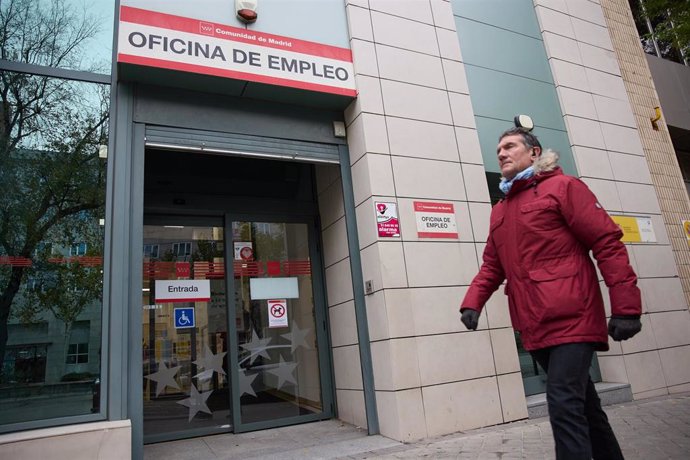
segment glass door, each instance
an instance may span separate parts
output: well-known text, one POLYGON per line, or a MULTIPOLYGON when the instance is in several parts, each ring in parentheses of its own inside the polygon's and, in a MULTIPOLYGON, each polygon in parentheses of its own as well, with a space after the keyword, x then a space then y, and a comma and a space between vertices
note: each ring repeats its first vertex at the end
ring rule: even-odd
POLYGON ((243 431, 332 417, 331 399, 328 391, 330 378, 323 354, 327 352, 324 336, 325 324, 323 309, 315 307, 315 297, 319 298, 322 291, 315 291, 320 285, 319 270, 315 270, 313 236, 307 223, 237 220, 231 223, 228 240, 232 239, 234 308, 235 331, 232 361, 236 364, 237 390, 234 394, 234 405, 240 409, 234 412, 235 431, 243 431))
POLYGON ((323 291, 315 241, 314 223, 240 220, 224 224, 219 217, 205 227, 200 219, 183 220, 161 217, 154 221, 145 218, 143 256, 142 327, 144 427, 144 442, 149 443, 233 431, 247 431, 329 418, 333 413, 323 300, 323 291))
POLYGON ((144 436, 146 443, 229 431, 232 422, 227 361, 228 345, 228 321, 226 296, 224 230, 223 226, 165 225, 144 225, 143 288, 142 292, 144 436))
MULTIPOLYGON (((517 345, 518 355, 525 393, 526 396, 529 396, 546 392, 546 382, 547 378, 546 373, 529 352, 525 350, 520 339, 520 335, 516 331, 515 336, 517 345)), ((596 354, 592 358, 592 363, 590 367, 590 376, 593 382, 601 382, 601 375, 596 354)))

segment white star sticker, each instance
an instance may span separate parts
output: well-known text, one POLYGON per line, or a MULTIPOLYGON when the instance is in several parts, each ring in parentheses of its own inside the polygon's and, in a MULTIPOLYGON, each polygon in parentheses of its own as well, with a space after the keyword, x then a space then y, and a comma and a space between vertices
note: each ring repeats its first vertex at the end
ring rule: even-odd
POLYGON ((245 393, 256 397, 256 394, 253 389, 252 386, 253 381, 257 378, 258 374, 257 372, 252 375, 247 375, 246 370, 239 370, 239 383, 240 397, 245 393))
POLYGON ((275 367, 271 369, 266 369, 266 372, 274 375, 278 378, 278 382, 277 389, 280 389, 287 382, 298 384, 293 375, 293 372, 299 364, 292 362, 285 362, 281 356, 279 364, 275 367))
POLYGON ((199 393, 196 387, 192 384, 190 391, 190 397, 186 399, 176 402, 189 408, 189 417, 188 421, 191 421, 194 416, 200 411, 205 413, 212 414, 211 410, 207 407, 206 401, 212 392, 212 390, 203 393, 199 393))
POLYGON ((259 355, 264 357, 270 360, 270 357, 266 349, 268 345, 272 339, 270 338, 259 339, 259 337, 253 329, 252 333, 252 337, 251 341, 245 344, 240 345, 241 347, 250 352, 250 364, 254 362, 259 355))
POLYGON ((291 348, 292 354, 299 347, 301 346, 310 350, 311 346, 307 343, 306 339, 307 335, 312 331, 309 329, 300 329, 296 322, 293 322, 292 327, 290 333, 286 334, 282 334, 281 337, 291 341, 291 348))
POLYGON ((194 376, 195 378, 199 378, 203 380, 207 380, 212 377, 214 371, 221 375, 225 375, 226 373, 223 368, 223 358, 227 352, 225 352, 214 354, 207 345, 205 349, 204 357, 195 361, 194 364, 205 369, 204 371, 194 376))
POLYGON ((180 388, 175 379, 175 376, 181 367, 177 366, 169 369, 164 362, 161 362, 159 366, 159 370, 144 377, 156 383, 156 396, 159 396, 166 386, 169 386, 179 390, 180 388))

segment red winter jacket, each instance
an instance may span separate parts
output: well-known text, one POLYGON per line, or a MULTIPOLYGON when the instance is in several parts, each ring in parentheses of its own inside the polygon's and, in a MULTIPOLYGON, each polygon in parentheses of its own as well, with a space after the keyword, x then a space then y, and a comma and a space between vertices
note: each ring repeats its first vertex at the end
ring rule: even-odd
POLYGON ((591 251, 608 288, 613 315, 641 315, 641 297, 625 246, 620 240, 622 233, 585 184, 576 178, 564 175, 555 163, 557 157, 544 153, 538 162, 548 166, 529 180, 515 180, 508 195, 492 208, 489 237, 483 255, 483 263, 462 302, 461 309, 470 308, 480 312, 487 300, 505 279, 512 327, 521 333, 521 340, 526 350, 534 350, 565 343, 582 342, 596 342, 599 350, 608 350, 607 327, 603 300, 594 265, 589 255, 591 251))

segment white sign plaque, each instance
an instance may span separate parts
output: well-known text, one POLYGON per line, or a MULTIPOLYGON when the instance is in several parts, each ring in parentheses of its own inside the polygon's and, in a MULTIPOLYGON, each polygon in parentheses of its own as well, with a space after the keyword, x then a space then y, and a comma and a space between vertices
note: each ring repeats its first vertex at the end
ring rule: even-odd
POLYGON ((155 303, 174 302, 185 302, 210 301, 210 280, 155 280, 155 303))
POLYGON ((245 29, 222 24, 121 5, 120 12, 117 62, 140 65, 256 82, 348 96, 356 97, 352 52, 348 49, 245 29))

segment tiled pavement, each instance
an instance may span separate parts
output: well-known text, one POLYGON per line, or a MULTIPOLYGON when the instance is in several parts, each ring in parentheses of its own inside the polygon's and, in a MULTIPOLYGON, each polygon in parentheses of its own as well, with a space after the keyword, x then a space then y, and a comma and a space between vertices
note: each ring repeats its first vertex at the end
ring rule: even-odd
MULTIPOLYGON (((525 459, 534 460, 555 458, 550 426, 547 418, 538 418, 459 433, 412 443, 400 443, 381 436, 366 436, 363 431, 337 421, 322 422, 237 435, 223 435, 145 446, 145 460, 228 459, 238 458, 287 459, 408 459, 419 458, 448 459, 525 459)), ((627 460, 690 460, 690 392, 608 406, 605 409, 627 460)))

